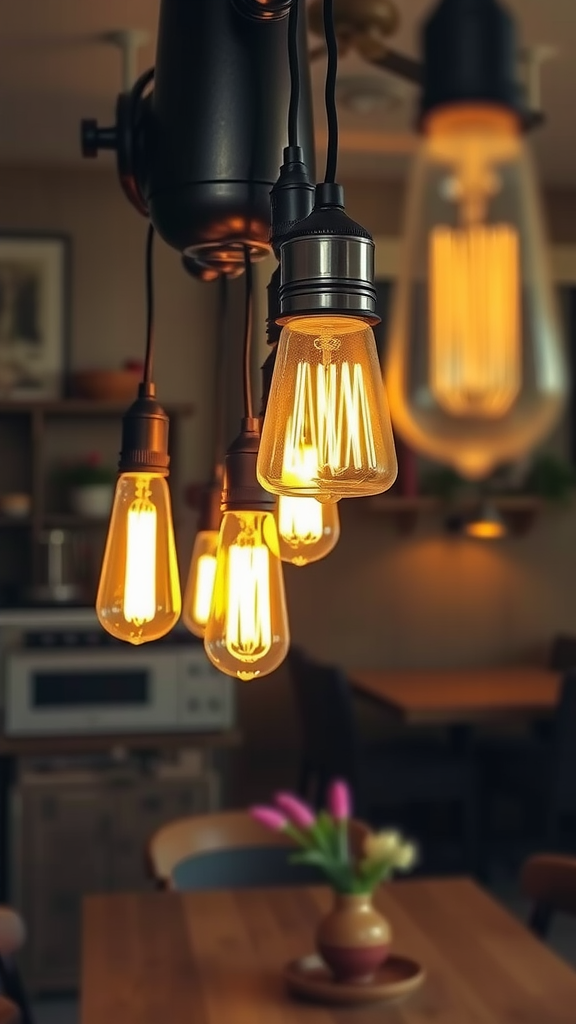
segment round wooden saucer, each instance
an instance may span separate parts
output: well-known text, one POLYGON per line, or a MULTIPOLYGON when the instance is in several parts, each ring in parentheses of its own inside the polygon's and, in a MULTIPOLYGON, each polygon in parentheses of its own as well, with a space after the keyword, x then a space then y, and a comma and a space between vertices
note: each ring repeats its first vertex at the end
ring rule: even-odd
POLYGON ((319 956, 312 954, 286 964, 284 971, 284 977, 291 992, 318 1002, 343 1005, 395 1000, 416 990, 424 981, 425 973, 422 967, 415 961, 407 957, 391 955, 377 972, 371 984, 353 984, 337 982, 319 956))

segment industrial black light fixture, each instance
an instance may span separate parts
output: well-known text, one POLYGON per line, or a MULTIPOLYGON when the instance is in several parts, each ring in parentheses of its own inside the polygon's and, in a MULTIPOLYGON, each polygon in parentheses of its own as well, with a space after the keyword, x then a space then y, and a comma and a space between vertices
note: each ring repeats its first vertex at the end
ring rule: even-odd
POLYGON ((204 633, 205 651, 215 666, 227 674, 246 680, 270 673, 282 663, 289 649, 289 628, 275 517, 275 498, 257 482, 256 461, 260 439, 259 420, 255 417, 251 389, 250 361, 252 326, 252 273, 250 253, 246 246, 245 255, 246 304, 243 361, 244 414, 239 435, 229 447, 225 457, 221 508, 222 518, 217 546, 212 599, 204 633))
POLYGON ((167 483, 170 459, 168 451, 168 417, 156 399, 153 379, 154 334, 153 315, 153 250, 154 228, 149 224, 146 249, 146 291, 147 307, 146 352, 143 377, 136 399, 123 418, 122 441, 117 481, 96 602, 96 609, 100 625, 115 637, 136 644, 157 639, 169 632, 179 618, 181 607, 180 587, 173 528, 170 495, 167 483))
POLYGON ((392 312, 385 367, 394 426, 411 447, 440 462, 448 462, 467 478, 483 478, 498 464, 521 458, 550 431, 560 414, 566 397, 567 377, 563 347, 547 256, 539 199, 523 132, 535 120, 524 108, 517 83, 517 48, 513 18, 499 0, 440 0, 424 24, 420 126, 422 137, 409 188, 402 257, 392 312))
MULTIPOLYGON (((82 122, 82 147, 85 156, 95 156, 99 149, 115 149, 119 178, 126 194, 137 210, 149 217, 162 239, 185 256, 187 269, 202 279, 211 280, 220 273, 235 275, 243 271, 244 247, 248 245, 252 262, 269 253, 270 192, 277 178, 286 141, 285 116, 289 93, 287 47, 289 0, 161 0, 155 68, 142 75, 131 91, 119 95, 114 127, 101 128, 93 121, 82 122)), ((313 168, 314 154, 310 76, 307 61, 300 70, 299 139, 306 165, 313 168)), ((306 25, 302 18, 298 46, 306 48, 306 25)))
POLYGON ((279 322, 284 326, 278 345, 258 459, 258 478, 265 487, 282 496, 305 497, 333 503, 340 498, 382 492, 394 482, 397 468, 389 415, 381 383, 372 326, 378 322, 374 276, 374 243, 369 233, 345 214, 342 187, 336 184, 338 128, 335 94, 337 71, 337 45, 334 30, 332 0, 324 0, 324 23, 328 52, 326 91, 328 138, 325 180, 316 187, 314 208, 310 214, 282 235, 280 242, 279 322))

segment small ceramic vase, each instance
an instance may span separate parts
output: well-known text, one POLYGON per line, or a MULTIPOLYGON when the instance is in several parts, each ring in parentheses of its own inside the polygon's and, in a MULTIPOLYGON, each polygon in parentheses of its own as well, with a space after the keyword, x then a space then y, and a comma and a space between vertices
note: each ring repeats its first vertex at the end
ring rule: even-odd
POLYGON ((336 894, 333 909, 321 922, 317 932, 317 950, 338 981, 350 984, 371 984, 377 970, 388 957, 391 939, 391 930, 387 920, 373 907, 371 894, 336 894))

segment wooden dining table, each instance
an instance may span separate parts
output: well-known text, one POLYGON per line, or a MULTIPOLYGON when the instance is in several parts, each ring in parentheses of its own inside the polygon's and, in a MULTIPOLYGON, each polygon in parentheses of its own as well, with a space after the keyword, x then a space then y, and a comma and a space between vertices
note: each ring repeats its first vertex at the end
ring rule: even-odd
POLYGON ((377 702, 403 723, 413 725, 469 726, 499 719, 532 719, 551 715, 558 703, 562 678, 561 673, 537 667, 515 667, 498 669, 428 670, 375 670, 353 669, 348 671, 348 678, 355 691, 377 702))
POLYGON ((388 918, 393 930, 393 951, 416 959, 427 972, 422 988, 394 1004, 339 1008, 301 1002, 287 992, 283 978, 283 965, 314 950, 314 928, 332 903, 329 890, 296 888, 176 893, 113 894, 89 897, 84 904, 81 994, 81 1024, 332 1024, 369 1024, 376 1021, 396 1024, 573 1024, 576 1019, 576 972, 563 962, 471 880, 459 879, 398 881, 380 889, 375 903, 388 918))

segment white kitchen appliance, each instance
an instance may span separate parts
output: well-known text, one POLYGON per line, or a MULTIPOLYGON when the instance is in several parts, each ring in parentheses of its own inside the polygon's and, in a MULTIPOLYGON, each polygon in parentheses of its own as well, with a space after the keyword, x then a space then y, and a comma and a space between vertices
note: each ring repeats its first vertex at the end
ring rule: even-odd
POLYGON ((218 731, 231 728, 234 722, 233 681, 215 670, 207 660, 202 644, 163 643, 135 649, 118 643, 113 646, 54 646, 22 648, 7 654, 4 663, 4 734, 17 736, 115 734, 218 731))

